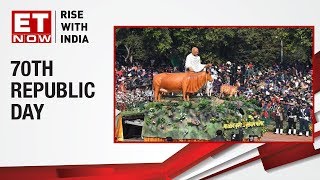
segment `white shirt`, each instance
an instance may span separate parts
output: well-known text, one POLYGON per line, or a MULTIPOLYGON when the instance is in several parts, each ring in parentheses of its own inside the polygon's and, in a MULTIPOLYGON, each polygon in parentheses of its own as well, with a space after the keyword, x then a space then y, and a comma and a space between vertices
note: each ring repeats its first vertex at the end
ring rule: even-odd
POLYGON ((203 70, 206 65, 205 64, 201 64, 200 57, 201 56, 195 56, 191 53, 187 56, 185 66, 185 69, 190 68, 191 68, 195 71, 193 72, 199 72, 203 70))

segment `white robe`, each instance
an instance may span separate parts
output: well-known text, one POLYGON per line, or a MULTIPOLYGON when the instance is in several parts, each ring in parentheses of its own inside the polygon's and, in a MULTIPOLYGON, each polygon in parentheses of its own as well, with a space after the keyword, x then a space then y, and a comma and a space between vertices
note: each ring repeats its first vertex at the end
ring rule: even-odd
POLYGON ((194 72, 198 72, 202 71, 205 67, 206 66, 205 64, 201 64, 200 57, 201 56, 195 56, 191 53, 187 56, 185 66, 186 69, 191 67, 194 71, 194 72))

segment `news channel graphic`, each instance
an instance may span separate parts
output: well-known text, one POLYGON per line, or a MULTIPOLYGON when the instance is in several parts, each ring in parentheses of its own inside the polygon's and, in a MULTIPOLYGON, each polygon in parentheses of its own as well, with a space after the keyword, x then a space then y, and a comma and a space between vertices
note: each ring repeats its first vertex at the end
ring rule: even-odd
POLYGON ((313 27, 187 27, 136 27, 114 26, 115 41, 115 142, 277 142, 313 142, 312 103, 312 63, 313 41, 313 27))
POLYGON ((32 11, 28 10, 14 10, 11 15, 12 17, 12 43, 61 43, 78 44, 89 43, 89 39, 87 34, 88 28, 88 24, 86 21, 86 14, 84 10, 59 10, 61 11, 43 10, 32 11))

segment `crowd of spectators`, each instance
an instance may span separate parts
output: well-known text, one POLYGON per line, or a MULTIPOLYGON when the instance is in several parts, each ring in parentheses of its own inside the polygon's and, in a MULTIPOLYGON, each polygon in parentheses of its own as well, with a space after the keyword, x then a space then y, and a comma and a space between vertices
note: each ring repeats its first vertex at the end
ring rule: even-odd
MULTIPOLYGON (((312 104, 312 68, 308 65, 285 66, 277 65, 266 67, 261 67, 251 63, 241 65, 229 62, 226 63, 212 66, 211 71, 214 81, 212 87, 213 95, 218 95, 221 84, 227 84, 234 85, 237 83, 241 83, 238 92, 238 96, 244 96, 249 99, 255 99, 259 104, 262 109, 261 117, 265 120, 267 125, 273 117, 272 116, 277 106, 281 106, 286 111, 291 104, 298 108, 304 105, 311 110, 312 104)), ((152 84, 152 78, 154 74, 165 72, 178 72, 177 68, 167 67, 159 67, 155 68, 138 66, 121 66, 121 68, 115 69, 116 80, 116 96, 117 108, 124 111, 128 105, 132 107, 137 106, 137 102, 143 102, 152 101, 153 97, 152 84)), ((205 91, 203 88, 203 92, 198 93, 205 96, 205 91)))

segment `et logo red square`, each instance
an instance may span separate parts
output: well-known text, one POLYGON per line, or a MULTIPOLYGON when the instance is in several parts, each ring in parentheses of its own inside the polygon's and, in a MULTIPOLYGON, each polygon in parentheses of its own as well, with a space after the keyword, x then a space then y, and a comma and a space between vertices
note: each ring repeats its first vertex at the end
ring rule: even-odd
POLYGON ((52 39, 51 30, 51 11, 12 11, 12 43, 51 43, 52 39))

